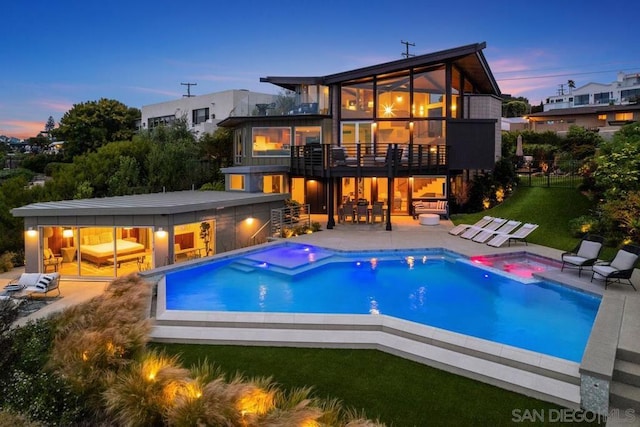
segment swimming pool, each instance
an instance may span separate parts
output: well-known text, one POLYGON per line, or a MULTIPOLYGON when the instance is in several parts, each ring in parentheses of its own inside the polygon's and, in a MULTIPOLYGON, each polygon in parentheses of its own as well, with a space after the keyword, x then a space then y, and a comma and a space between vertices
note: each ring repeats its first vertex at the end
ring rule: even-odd
POLYGON ((285 243, 169 273, 165 276, 166 296, 166 309, 215 312, 356 314, 366 316, 389 316, 549 355, 576 362, 580 361, 600 303, 599 297, 552 283, 533 281, 527 282, 474 265, 461 255, 442 249, 351 252, 334 251, 313 246, 285 243))

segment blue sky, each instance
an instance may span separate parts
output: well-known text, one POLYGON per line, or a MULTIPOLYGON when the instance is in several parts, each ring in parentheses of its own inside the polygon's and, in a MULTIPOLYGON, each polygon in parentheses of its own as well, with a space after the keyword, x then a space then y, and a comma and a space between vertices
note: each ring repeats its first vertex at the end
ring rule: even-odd
POLYGON ((573 79, 578 87, 590 82, 611 83, 618 71, 640 72, 640 45, 637 31, 640 2, 627 2, 615 8, 588 0, 565 0, 530 2, 508 1, 399 1, 324 0, 320 2, 283 0, 259 1, 222 1, 74 0, 3 1, 0 10, 2 20, 0 50, 0 134, 21 137, 35 136, 51 115, 57 122, 74 104, 109 97, 136 108, 181 97, 187 90, 180 82, 198 83, 190 91, 196 95, 231 89, 244 89, 277 94, 278 87, 259 82, 259 77, 325 75, 398 59, 404 50, 401 40, 412 42, 411 53, 422 54, 478 42, 488 43, 484 53, 503 93, 527 97, 534 105, 557 91, 559 85, 573 79))

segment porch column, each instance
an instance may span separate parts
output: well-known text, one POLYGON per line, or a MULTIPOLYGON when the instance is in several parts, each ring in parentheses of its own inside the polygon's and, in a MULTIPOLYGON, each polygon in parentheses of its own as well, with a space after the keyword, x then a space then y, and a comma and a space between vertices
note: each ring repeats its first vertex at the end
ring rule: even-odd
POLYGON ((328 216, 327 229, 333 229, 335 225, 334 210, 334 180, 331 176, 329 167, 329 176, 327 180, 328 184, 328 197, 327 212, 328 216))

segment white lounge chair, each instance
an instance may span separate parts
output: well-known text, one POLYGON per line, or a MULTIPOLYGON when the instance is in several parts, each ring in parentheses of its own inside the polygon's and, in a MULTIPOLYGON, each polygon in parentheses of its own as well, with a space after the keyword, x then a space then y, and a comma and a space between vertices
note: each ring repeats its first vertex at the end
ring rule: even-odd
POLYGON ((521 240, 528 244, 526 239, 534 230, 538 228, 538 224, 526 223, 513 233, 497 233, 492 239, 487 242, 488 245, 496 247, 499 247, 507 241, 510 247, 511 240, 521 240))
POLYGON ((5 291, 14 292, 17 294, 31 296, 31 294, 46 294, 54 290, 58 290, 58 295, 60 295, 59 282, 60 275, 56 272, 52 273, 23 273, 17 281, 11 283, 4 288, 5 291))
POLYGON ((511 232, 518 227, 521 223, 520 221, 510 220, 496 230, 488 230, 486 229, 475 235, 472 240, 479 243, 484 243, 486 242, 495 235, 499 233, 507 234, 511 232))
POLYGON ((498 218, 494 218, 491 222, 484 227, 479 227, 471 226, 459 236, 465 239, 472 239, 478 234, 483 231, 491 231, 495 230, 499 228, 507 222, 507 219, 498 218))
POLYGON ((449 229, 449 234, 456 235, 456 236, 462 233, 471 227, 483 227, 490 223, 495 217, 489 216, 485 216, 472 225, 468 224, 459 224, 455 226, 450 230, 449 229))
POLYGON ((633 289, 637 290, 631 281, 631 278, 637 261, 640 255, 640 246, 632 245, 624 245, 617 253, 615 257, 611 262, 601 263, 597 263, 593 265, 593 272, 591 282, 596 275, 605 280, 605 290, 610 283, 623 283, 622 280, 626 280, 633 289))

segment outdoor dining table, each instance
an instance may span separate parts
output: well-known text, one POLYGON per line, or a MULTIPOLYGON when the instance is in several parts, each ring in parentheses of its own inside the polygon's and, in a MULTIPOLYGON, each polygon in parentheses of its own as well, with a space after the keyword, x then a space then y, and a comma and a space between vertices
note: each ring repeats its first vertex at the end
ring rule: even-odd
MULTIPOLYGON (((339 220, 345 216, 352 216, 353 220, 352 222, 360 222, 356 220, 358 204, 354 202, 353 207, 353 211, 350 213, 346 213, 344 210, 345 205, 340 205, 338 209, 338 216, 339 220)), ((367 203, 367 216, 366 223, 373 223, 373 205, 367 203)), ((387 205, 383 205, 382 214, 382 218, 381 222, 384 222, 384 218, 386 218, 388 208, 387 205)))

